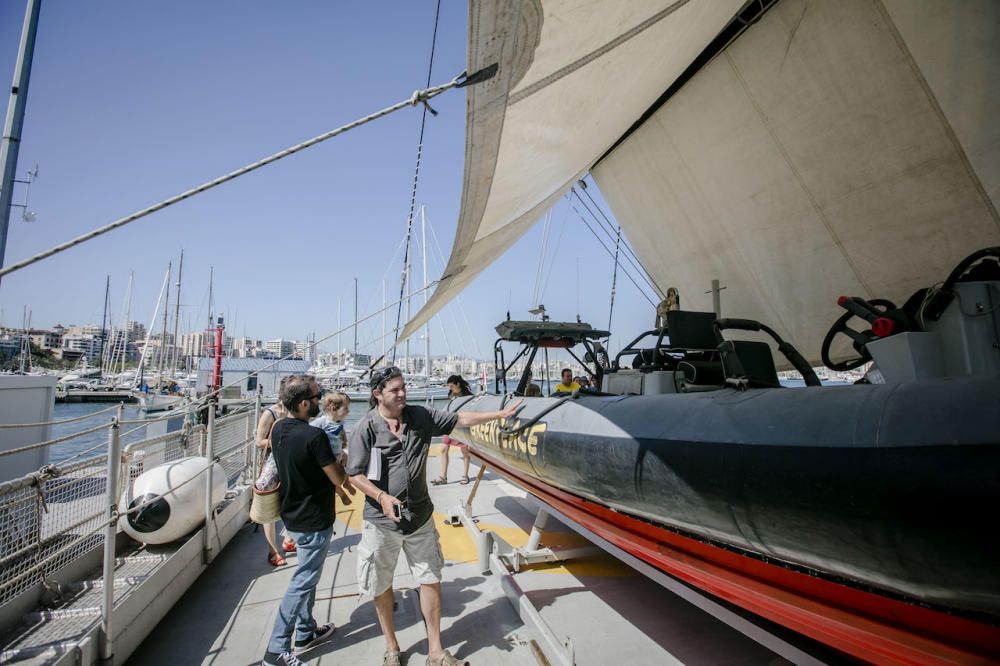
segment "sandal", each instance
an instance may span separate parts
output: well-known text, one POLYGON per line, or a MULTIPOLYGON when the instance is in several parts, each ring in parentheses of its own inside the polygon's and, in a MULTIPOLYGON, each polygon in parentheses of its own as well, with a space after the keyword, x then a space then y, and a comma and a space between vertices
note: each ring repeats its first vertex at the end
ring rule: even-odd
POLYGON ((285 538, 282 544, 282 548, 285 553, 295 553, 297 550, 296 542, 293 539, 285 538))
POLYGON ((391 651, 386 651, 384 654, 383 662, 382 666, 401 666, 401 650, 393 650, 391 651))
POLYGON ((439 477, 433 480, 432 479, 431 484, 436 486, 441 485, 446 485, 448 482, 446 478, 444 477, 439 477))
POLYGON ((270 565, 274 567, 282 566, 287 564, 287 562, 283 556, 276 551, 270 551, 268 554, 267 560, 270 565))
POLYGON ((469 666, 469 661, 460 661, 449 652, 446 650, 433 660, 429 655, 427 659, 427 666, 469 666))
POLYGON ((470 483, 470 477, 466 475, 467 476, 463 476, 462 480, 460 482, 461 485, 466 485, 470 483))

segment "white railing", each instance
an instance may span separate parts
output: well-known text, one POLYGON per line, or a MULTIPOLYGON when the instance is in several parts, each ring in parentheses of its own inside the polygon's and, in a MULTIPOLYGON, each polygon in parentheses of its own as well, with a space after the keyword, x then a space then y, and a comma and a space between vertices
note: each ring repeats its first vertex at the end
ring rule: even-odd
MULTIPOLYGON (((205 455, 210 427, 214 428, 212 457, 223 466, 230 488, 249 479, 255 457, 253 431, 259 407, 246 409, 218 419, 209 419, 209 426, 193 423, 194 414, 189 414, 179 430, 122 446, 124 436, 154 421, 124 421, 121 406, 107 423, 98 427, 88 427, 73 436, 80 436, 102 430, 107 431, 107 444, 96 447, 58 465, 48 465, 20 478, 0 483, 0 607, 27 593, 35 592, 55 578, 59 571, 105 545, 105 576, 114 569, 114 540, 118 519, 127 509, 117 505, 126 486, 146 469, 187 456, 205 455)), ((73 438, 62 437, 38 445, 50 446, 73 438)), ((104 608, 104 618, 110 618, 110 608, 104 608)))

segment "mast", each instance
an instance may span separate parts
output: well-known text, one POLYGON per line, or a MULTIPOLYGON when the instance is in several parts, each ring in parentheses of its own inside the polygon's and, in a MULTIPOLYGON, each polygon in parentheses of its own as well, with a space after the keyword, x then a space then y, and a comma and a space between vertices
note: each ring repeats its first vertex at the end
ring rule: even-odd
POLYGON ((213 316, 213 289, 214 267, 210 266, 210 275, 208 301, 208 329, 210 330, 214 327, 213 316))
MULTIPOLYGON (((426 307, 428 300, 428 279, 427 262, 426 239, 426 226, 425 207, 421 204, 421 239, 423 271, 423 286, 424 304, 426 307)), ((426 375, 427 399, 429 401, 430 395, 429 391, 430 387, 431 369, 429 331, 429 321, 425 323, 424 332, 425 351, 424 370, 426 375)))
POLYGON ((170 271, 168 267, 158 298, 150 324, 147 330, 142 354, 140 358, 134 386, 138 387, 140 380, 144 373, 144 363, 148 353, 151 338, 155 323, 164 294, 168 287, 170 271))
POLYGON ((342 298, 338 297, 338 306, 337 313, 338 311, 337 338, 337 378, 340 379, 340 375, 342 362, 342 352, 343 352, 341 335, 342 331, 342 298))
POLYGON ((180 301, 182 279, 183 259, 183 250, 181 250, 176 287, 174 326, 173 339, 174 337, 174 346, 172 358, 171 369, 172 374, 176 375, 177 369, 177 363, 179 355, 178 335, 179 329, 180 301))
POLYGON ((168 263, 167 279, 166 283, 164 308, 160 342, 157 363, 157 369, 161 384, 164 367, 165 347, 168 321, 169 305, 169 281, 172 270, 172 261, 168 263))
POLYGON ((123 324, 121 328, 121 373, 124 373, 127 360, 127 356, 129 337, 129 328, 128 324, 130 320, 133 294, 134 272, 130 271, 130 276, 126 292, 125 307, 125 314, 123 318, 123 324))
POLYGON ((110 275, 106 275, 106 286, 102 318, 101 337, 98 356, 101 364, 101 375, 102 381, 105 371, 105 341, 107 337, 107 328, 108 306, 110 282, 110 275))
MULTIPOLYGON (((406 321, 409 321, 411 317, 412 286, 411 281, 411 262, 409 258, 409 254, 407 254, 407 260, 404 268, 405 278, 405 286, 406 300, 405 304, 406 316, 406 321)), ((405 358, 404 373, 410 372, 410 340, 408 336, 405 343, 405 358)))
POLYGON ((354 278, 354 362, 358 363, 358 278, 354 278))
POLYGON ((382 332, 381 337, 383 350, 382 359, 384 360, 387 352, 386 329, 386 284, 384 278, 382 281, 382 332))
POLYGON ((15 175, 33 57, 34 46, 41 0, 28 0, 22 31, 17 61, 15 67, 3 133, 0 142, 0 218, 0 267, 3 267, 8 230, 9 219, 15 175))

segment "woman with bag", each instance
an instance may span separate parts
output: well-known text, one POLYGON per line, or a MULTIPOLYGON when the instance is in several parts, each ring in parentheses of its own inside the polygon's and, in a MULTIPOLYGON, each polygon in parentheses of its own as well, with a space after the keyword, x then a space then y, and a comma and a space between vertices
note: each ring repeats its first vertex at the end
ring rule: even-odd
MULTIPOLYGON (((274 424, 288 415, 286 408, 279 402, 262 411, 256 430, 256 445, 260 449, 261 465, 259 474, 253 489, 253 499, 251 507, 251 519, 262 525, 264 534, 269 547, 267 559, 272 566, 281 566, 287 563, 276 543, 276 523, 279 518, 280 504, 277 470, 271 450, 271 442, 270 437, 274 424)), ((294 552, 296 548, 295 541, 286 538, 282 549, 286 552, 294 552)), ((281 385, 286 381, 282 377, 281 385)))

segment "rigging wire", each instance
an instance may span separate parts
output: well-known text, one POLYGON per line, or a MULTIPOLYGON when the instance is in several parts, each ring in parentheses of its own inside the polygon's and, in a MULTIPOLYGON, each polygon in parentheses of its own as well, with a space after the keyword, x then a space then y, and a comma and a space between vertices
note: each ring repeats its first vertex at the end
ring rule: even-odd
POLYGON ((469 75, 464 73, 444 84, 415 91, 411 97, 369 115, 285 149, 141 210, 11 265, 0 269, 0 278, 135 221, 267 165, 365 124, 383 117, 408 106, 423 104, 425 111, 429 109, 428 101, 452 88, 474 85, 495 75, 499 68, 495 64, 469 75))
MULTIPOLYGON (((615 233, 615 227, 588 193, 587 194, 594 206, 604 217, 604 222, 595 214, 580 196, 576 187, 571 188, 571 194, 575 196, 583 207, 598 224, 610 241, 614 242, 616 238, 615 233)), ((661 300, 665 297, 664 292, 643 267, 631 248, 626 241, 624 245, 626 259, 661 300)))
POLYGON ((619 265, 619 253, 621 242, 621 228, 619 224, 616 242, 614 260, 614 265, 611 288, 609 312, 609 318, 608 331, 612 330, 613 311, 616 289, 617 274, 619 265))
POLYGON ((543 228, 542 240, 540 246, 538 262, 531 299, 531 306, 536 308, 539 304, 539 293, 544 266, 544 262, 551 223, 552 208, 546 212, 543 228))
POLYGON ((553 256, 553 260, 550 264, 544 282, 541 292, 538 299, 540 301, 544 300, 546 291, 557 263, 555 259, 558 253, 565 230, 567 226, 568 209, 564 207, 563 211, 562 222, 554 247, 553 256))
MULTIPOLYGON (((603 249, 607 252, 609 256, 614 257, 613 253, 607 246, 601 238, 592 227, 575 206, 570 205, 578 215, 580 219, 597 240, 603 249)), ((622 271, 650 304, 656 307, 656 303, 652 300, 646 292, 636 281, 624 266, 621 266, 622 271)))
MULTIPOLYGON (((407 220, 407 224, 400 292, 400 303, 397 311, 396 330, 397 334, 394 342, 392 360, 395 364, 397 348, 395 344, 398 340, 398 334, 403 305, 402 301, 408 285, 409 277, 409 272, 408 268, 410 245, 419 179, 426 120, 428 110, 432 110, 426 103, 421 116, 421 120, 409 210, 407 220)), ((441 1, 437 0, 427 76, 428 87, 431 78, 436 47, 436 39, 439 23, 441 1)), ((409 317, 409 305, 407 311, 409 317)))

